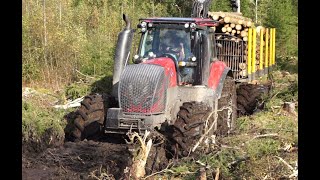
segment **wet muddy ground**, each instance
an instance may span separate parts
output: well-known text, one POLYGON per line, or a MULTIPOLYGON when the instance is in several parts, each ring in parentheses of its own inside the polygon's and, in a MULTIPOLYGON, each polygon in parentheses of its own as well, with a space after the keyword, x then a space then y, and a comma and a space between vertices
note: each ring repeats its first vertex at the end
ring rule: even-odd
MULTIPOLYGON (((122 143, 119 144, 102 140, 86 140, 79 142, 66 142, 58 146, 37 151, 23 150, 22 159, 22 179, 89 179, 125 179, 125 168, 130 165, 132 157, 127 145, 122 143)), ((24 145, 22 146, 31 146, 30 145, 24 145)))
MULTIPOLYGON (((43 179, 118 179, 129 179, 129 167, 132 163, 132 150, 134 145, 127 145, 124 140, 119 138, 111 138, 101 137, 93 140, 87 140, 76 142, 65 142, 53 147, 45 148, 34 143, 23 144, 22 163, 22 179, 26 180, 43 179)), ((153 168, 153 172, 146 168, 147 175, 166 167, 168 162, 166 156, 164 148, 162 146, 158 147, 153 146, 149 154, 149 156, 146 167, 153 168)))

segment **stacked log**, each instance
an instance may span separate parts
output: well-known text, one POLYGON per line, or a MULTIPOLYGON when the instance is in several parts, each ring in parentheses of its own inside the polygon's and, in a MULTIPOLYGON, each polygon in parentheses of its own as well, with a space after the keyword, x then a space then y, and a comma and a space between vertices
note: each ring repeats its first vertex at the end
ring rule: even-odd
MULTIPOLYGON (((265 33, 265 28, 261 26, 256 27, 250 18, 244 17, 241 13, 233 12, 209 12, 209 17, 218 22, 219 24, 215 28, 215 32, 235 36, 235 37, 228 36, 224 37, 219 35, 216 39, 225 39, 227 38, 231 40, 236 39, 240 39, 246 42, 248 41, 249 28, 254 28, 256 31, 255 59, 255 71, 259 70, 260 58, 260 30, 263 29, 263 33, 265 33)), ((243 47, 234 45, 240 49, 236 51, 243 51, 243 60, 239 60, 237 65, 232 67, 238 67, 237 69, 238 73, 237 74, 241 77, 247 77, 247 72, 248 48, 248 44, 244 42, 243 47)), ((227 62, 228 67, 230 62, 226 55, 230 54, 234 57, 238 56, 226 48, 223 48, 219 50, 225 56, 220 56, 221 60, 227 62)), ((265 35, 264 35, 262 44, 265 45, 265 35)), ((252 56, 255 53, 251 53, 252 56)), ((265 57, 263 54, 263 59, 265 57)), ((233 48, 232 51, 235 51, 233 48)), ((264 64, 264 59, 263 62, 264 64)))
POLYGON ((242 40, 247 41, 248 39, 248 28, 250 28, 254 26, 254 24, 250 18, 244 17, 243 17, 241 13, 233 12, 212 12, 208 12, 210 18, 219 22, 219 24, 216 28, 216 32, 219 33, 223 33, 241 38, 242 40))

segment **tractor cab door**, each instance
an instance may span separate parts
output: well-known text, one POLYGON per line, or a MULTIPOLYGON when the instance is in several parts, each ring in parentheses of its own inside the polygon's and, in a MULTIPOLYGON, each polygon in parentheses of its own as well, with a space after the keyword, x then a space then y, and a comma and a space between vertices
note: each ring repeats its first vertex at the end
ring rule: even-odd
POLYGON ((209 28, 208 30, 202 30, 195 32, 194 36, 195 36, 193 44, 193 51, 195 55, 197 58, 197 65, 195 69, 194 80, 194 85, 207 85, 209 76, 211 62, 212 62, 217 59, 216 54, 214 42, 215 42, 214 35, 214 31, 209 28))

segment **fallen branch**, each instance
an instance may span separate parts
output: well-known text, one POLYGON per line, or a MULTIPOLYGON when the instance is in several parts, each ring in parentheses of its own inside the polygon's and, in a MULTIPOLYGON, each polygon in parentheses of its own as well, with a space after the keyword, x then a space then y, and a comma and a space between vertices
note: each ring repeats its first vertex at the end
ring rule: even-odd
POLYGON ((290 170, 294 170, 294 168, 288 163, 283 159, 281 157, 277 156, 274 156, 277 158, 287 166, 290 170))
POLYGON ((81 156, 77 156, 77 158, 82 164, 86 164, 85 163, 80 157, 81 156))
POLYGON ((170 162, 165 169, 162 170, 151 174, 145 177, 144 177, 140 179, 144 180, 153 176, 159 174, 167 172, 175 173, 173 171, 168 169, 172 164, 172 162, 170 162))
POLYGON ((215 179, 213 180, 219 180, 220 171, 219 166, 216 171, 215 179))
POLYGON ((116 179, 112 176, 114 175, 108 175, 108 174, 104 172, 102 174, 100 171, 99 175, 100 173, 99 177, 95 175, 95 172, 99 170, 95 170, 89 173, 91 174, 87 177, 95 178, 93 179, 99 180, 103 180, 107 179, 109 180, 113 180, 116 179))
POLYGON ((253 140, 258 138, 271 137, 276 137, 280 136, 276 133, 269 133, 271 134, 266 134, 258 135, 254 137, 246 142, 244 143, 248 143, 253 140))
POLYGON ((214 120, 214 121, 206 132, 201 136, 199 140, 195 145, 192 150, 193 153, 202 141, 204 138, 210 131, 214 126, 216 123, 218 118, 216 117, 218 116, 217 113, 218 101, 216 97, 215 103, 215 107, 212 112, 211 112, 206 120, 206 125, 208 121, 209 120, 213 113, 215 113, 214 120))
POLYGON ((238 147, 233 147, 221 144, 221 148, 231 149, 235 149, 240 150, 242 149, 238 147))
POLYGON ((53 107, 55 108, 66 109, 70 108, 79 107, 81 106, 81 102, 83 101, 84 97, 85 96, 78 98, 72 101, 67 103, 68 104, 62 105, 54 105, 53 107))
POLYGON ((76 69, 75 70, 76 72, 83 76, 88 77, 86 78, 96 79, 93 77, 89 76, 82 73, 76 69))
POLYGON ((236 160, 229 163, 228 162, 228 167, 230 167, 240 163, 240 162, 245 161, 250 158, 248 157, 250 156, 243 156, 245 157, 241 157, 236 160))
POLYGON ((196 179, 202 180, 206 180, 207 178, 206 173, 206 169, 204 167, 200 167, 199 171, 200 173, 198 174, 200 174, 198 178, 196 179))

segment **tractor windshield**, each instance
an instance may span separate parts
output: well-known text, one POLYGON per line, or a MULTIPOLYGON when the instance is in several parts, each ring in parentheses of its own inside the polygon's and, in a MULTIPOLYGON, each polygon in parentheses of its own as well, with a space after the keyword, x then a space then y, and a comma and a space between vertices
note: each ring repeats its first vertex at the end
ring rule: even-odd
POLYGON ((174 57, 178 61, 183 61, 187 60, 192 57, 191 48, 190 32, 185 29, 174 29, 164 28, 154 27, 156 28, 151 28, 146 31, 142 37, 142 42, 141 40, 139 56, 142 58, 148 58, 159 57, 164 55, 169 54, 174 57))

